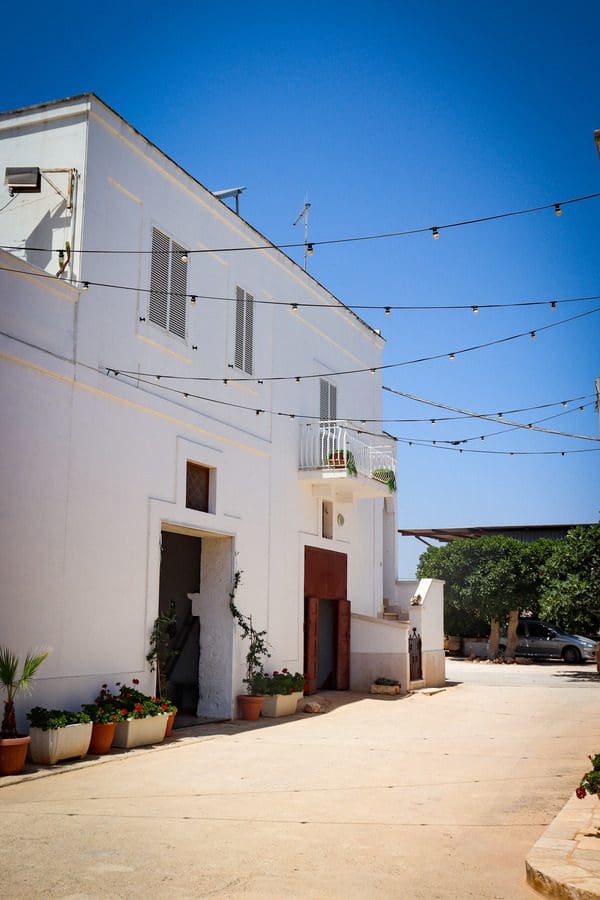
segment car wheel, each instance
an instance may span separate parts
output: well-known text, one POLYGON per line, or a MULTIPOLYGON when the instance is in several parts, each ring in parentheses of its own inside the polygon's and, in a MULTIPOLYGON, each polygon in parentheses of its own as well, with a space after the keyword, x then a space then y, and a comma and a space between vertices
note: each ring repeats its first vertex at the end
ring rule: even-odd
POLYGON ((565 663, 570 664, 577 664, 581 662, 581 655, 579 651, 576 647, 568 646, 563 649, 562 654, 562 658, 565 663))

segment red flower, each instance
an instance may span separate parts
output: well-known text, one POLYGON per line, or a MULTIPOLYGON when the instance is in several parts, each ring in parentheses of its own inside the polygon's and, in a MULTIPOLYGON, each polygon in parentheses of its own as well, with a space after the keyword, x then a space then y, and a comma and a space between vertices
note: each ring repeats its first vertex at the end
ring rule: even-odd
POLYGON ((161 708, 164 710, 168 710, 168 708, 167 704, 161 704, 161 708))
POLYGON ((141 712, 142 710, 142 705, 138 703, 139 704, 135 704, 134 709, 137 712, 141 712))
POLYGON ((136 678, 132 679, 132 683, 135 685, 138 685, 139 683, 139 679, 134 679, 136 678))
POLYGON ((282 670, 282 674, 283 673, 287 674, 288 673, 288 669, 287 668, 283 668, 282 670))
POLYGON ((274 671, 273 673, 273 677, 278 676, 280 673, 278 671, 274 671))
POLYGON ((575 792, 577 797, 582 800, 586 795, 586 789, 583 787, 578 787, 575 792))
POLYGON ((102 685, 102 689, 106 690, 107 689, 107 685, 106 683, 102 685))
POLYGON ((120 710, 121 715, 126 716, 127 716, 127 710, 124 708, 120 710))

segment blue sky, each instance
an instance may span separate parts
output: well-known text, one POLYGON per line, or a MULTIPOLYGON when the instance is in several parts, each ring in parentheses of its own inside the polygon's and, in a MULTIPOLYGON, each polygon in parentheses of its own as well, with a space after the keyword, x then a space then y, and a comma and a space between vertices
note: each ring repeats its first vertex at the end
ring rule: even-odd
MULTIPOLYGON (((276 243, 303 239, 300 227, 291 227, 307 192, 311 202, 310 237, 313 241, 429 226, 534 206, 600 191, 600 162, 592 136, 600 121, 597 59, 600 7, 593 2, 441 3, 405 2, 273 4, 137 3, 78 9, 76 16, 37 4, 28 6, 27 33, 5 40, 0 65, 0 107, 8 109, 92 90, 212 190, 246 184, 240 213, 276 243)), ((551 211, 444 231, 436 242, 429 234, 317 248, 308 270, 349 305, 508 303, 528 299, 568 298, 600 294, 599 261, 600 201, 567 206, 559 219, 551 211)), ((470 525, 598 521, 600 509, 599 453, 575 453, 562 456, 500 456, 465 450, 578 450, 593 447, 589 442, 519 431, 464 445, 465 452, 398 444, 398 525, 407 528, 470 525)), ((398 390, 477 412, 502 411, 592 394, 600 368, 600 313, 528 338, 456 357, 387 371, 383 383, 398 390)), ((386 363, 444 353, 541 327, 600 305, 592 302, 480 312, 460 311, 361 312, 387 338, 386 363)), ((429 424, 436 413, 422 405, 386 393, 385 414, 390 418, 425 417, 424 423, 386 425, 397 437, 443 442, 497 431, 493 424, 471 421, 429 424)), ((574 404, 546 411, 566 413, 547 426, 598 437, 598 416, 591 405, 581 413, 574 404)), ((421 545, 402 540, 399 575, 411 576, 421 545)), ((529 423, 533 413, 513 417, 529 423)))

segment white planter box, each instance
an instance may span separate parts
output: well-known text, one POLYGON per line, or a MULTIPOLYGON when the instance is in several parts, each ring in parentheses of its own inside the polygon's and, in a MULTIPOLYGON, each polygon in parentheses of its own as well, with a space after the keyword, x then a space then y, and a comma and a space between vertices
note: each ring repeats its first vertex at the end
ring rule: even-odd
POLYGON ((263 704, 261 711, 261 715, 265 717, 276 717, 293 715, 296 711, 297 702, 298 700, 297 695, 294 693, 285 695, 279 694, 264 697, 263 704))
POLYGON ((31 741, 29 750, 32 760, 35 764, 52 765, 61 760, 85 756, 88 750, 92 733, 92 722, 88 723, 68 725, 62 728, 45 730, 33 726, 30 730, 31 741))
POLYGON ((118 724, 115 733, 112 746, 127 749, 162 742, 165 736, 168 714, 163 715, 151 716, 139 719, 129 719, 118 724))

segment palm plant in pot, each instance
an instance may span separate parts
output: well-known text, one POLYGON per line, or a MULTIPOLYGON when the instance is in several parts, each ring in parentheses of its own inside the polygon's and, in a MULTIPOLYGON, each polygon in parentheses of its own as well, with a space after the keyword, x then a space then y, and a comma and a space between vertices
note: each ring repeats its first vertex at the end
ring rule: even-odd
POLYGON ((247 693, 237 696, 242 720, 256 721, 259 717, 263 702, 265 679, 263 667, 263 659, 270 656, 268 649, 269 645, 266 639, 266 630, 258 631, 254 628, 251 614, 247 616, 239 611, 235 604, 235 594, 241 580, 242 571, 235 571, 234 580, 229 596, 229 604, 232 615, 240 627, 242 639, 248 639, 248 648, 245 659, 246 665, 246 675, 242 682, 246 685, 247 693))
POLYGON ((18 774, 23 769, 30 740, 29 736, 18 735, 16 726, 15 705, 15 699, 19 692, 27 690, 31 685, 35 673, 47 656, 47 652, 36 654, 28 652, 23 663, 20 676, 18 675, 19 665, 19 657, 6 647, 0 647, 0 684, 6 693, 4 712, 0 734, 0 775, 7 775, 18 774))

